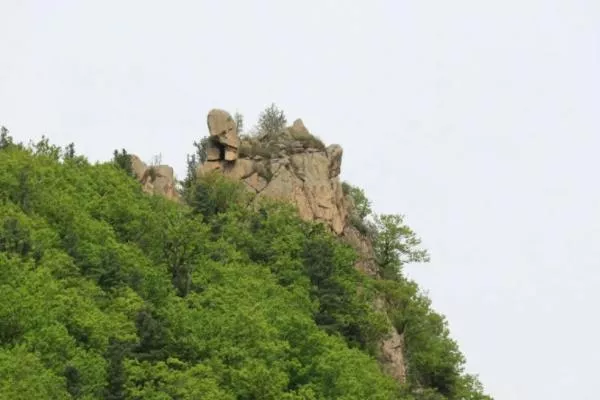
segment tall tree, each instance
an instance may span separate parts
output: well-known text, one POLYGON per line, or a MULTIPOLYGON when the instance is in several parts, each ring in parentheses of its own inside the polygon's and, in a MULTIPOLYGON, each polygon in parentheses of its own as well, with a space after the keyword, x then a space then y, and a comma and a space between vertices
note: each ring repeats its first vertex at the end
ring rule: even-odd
POLYGON ((260 136, 265 137, 276 135, 280 133, 285 126, 287 122, 286 116, 282 110, 277 107, 273 102, 272 104, 260 113, 258 121, 258 125, 257 129, 260 136))
POLYGON ((404 223, 404 216, 393 214, 387 215, 376 215, 374 219, 377 232, 374 242, 374 249, 377 262, 385 278, 391 279, 395 279, 401 271, 403 265, 414 262, 428 262, 431 258, 426 250, 419 248, 421 240, 411 228, 404 223))

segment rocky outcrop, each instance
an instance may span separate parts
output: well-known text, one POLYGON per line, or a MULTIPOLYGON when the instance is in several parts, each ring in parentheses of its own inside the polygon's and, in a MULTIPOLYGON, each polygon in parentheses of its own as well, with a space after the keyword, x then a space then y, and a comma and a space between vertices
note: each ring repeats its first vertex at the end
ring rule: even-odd
POLYGON ((175 180, 173 168, 167 165, 147 166, 137 155, 131 155, 131 163, 133 172, 142 185, 144 191, 151 194, 159 195, 171 200, 179 201, 179 195, 176 190, 175 185, 176 180, 175 180))
POLYGON ((372 276, 377 276, 377 267, 374 254, 373 245, 370 239, 361 233, 353 226, 349 224, 346 224, 343 232, 342 239, 357 251, 358 259, 355 265, 357 269, 366 274, 372 276))
MULTIPOLYGON (((213 110, 209 114, 208 121, 210 136, 207 161, 199 167, 197 174, 202 175, 214 171, 218 171, 231 178, 244 182, 248 189, 257 194, 257 198, 265 197, 282 200, 296 205, 300 216, 306 220, 324 222, 337 235, 357 250, 359 257, 356 268, 366 274, 377 278, 377 269, 371 240, 347 222, 352 204, 351 200, 345 197, 339 177, 343 153, 341 146, 333 145, 327 147, 317 138, 310 134, 302 120, 298 119, 290 126, 284 129, 275 137, 267 135, 251 138, 239 138, 233 134, 235 122, 225 111, 213 110)), ((404 338, 393 326, 388 317, 390 330, 379 346, 379 361, 386 372, 401 382, 406 380, 406 370, 404 356, 404 338)), ((376 310, 387 316, 385 302, 380 298, 373 304, 376 310)))
POLYGON ((237 159, 238 150, 240 142, 237 132, 237 126, 235 121, 229 113, 223 110, 217 109, 213 109, 208 114, 207 119, 207 123, 210 135, 207 147, 207 161, 216 161, 220 160, 233 161, 237 159))
MULTIPOLYGON (((257 198, 264 197, 286 201, 297 206, 300 216, 304 219, 324 222, 338 235, 343 233, 347 212, 346 206, 339 176, 343 152, 341 146, 335 145, 325 148, 320 141, 312 136, 301 121, 297 120, 294 124, 281 134, 276 140, 262 139, 248 139, 241 144, 249 150, 243 153, 228 157, 226 152, 220 154, 219 159, 209 159, 200 168, 198 173, 202 174, 212 171, 219 170, 226 176, 243 181, 249 189, 258 194, 257 198)), ((215 132, 221 132, 220 128, 215 132)))
POLYGON ((400 382, 406 382, 406 361, 404 355, 404 350, 405 346, 404 335, 398 332, 387 315, 386 307, 384 299, 380 297, 376 299, 374 306, 376 310, 385 314, 390 328, 386 337, 381 342, 379 346, 379 354, 378 359, 384 371, 400 382))

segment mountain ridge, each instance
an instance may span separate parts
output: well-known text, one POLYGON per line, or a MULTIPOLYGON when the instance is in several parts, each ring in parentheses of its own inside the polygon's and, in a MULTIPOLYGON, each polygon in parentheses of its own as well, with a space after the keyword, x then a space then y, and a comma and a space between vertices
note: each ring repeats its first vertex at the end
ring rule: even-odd
MULTIPOLYGON (((443 317, 434 312, 416 284, 403 277, 400 269, 405 262, 426 260, 415 235, 395 216, 376 216, 369 222, 369 203, 360 189, 340 183, 346 214, 341 234, 337 234, 330 219, 303 218, 293 203, 260 194, 246 184, 223 175, 220 170, 202 171, 203 153, 188 159, 190 173, 176 191, 177 182, 169 181, 170 168, 157 163, 135 166, 136 158, 125 151, 114 153, 113 162, 92 164, 76 152, 73 144, 62 150, 45 139, 27 146, 14 142, 4 129, 0 141, 0 285, 5 296, 0 303, 0 398, 22 399, 168 398, 249 399, 488 399, 476 378, 463 372, 464 359, 448 333, 443 317), (354 232, 354 248, 339 239, 348 237, 354 232)), ((318 169, 330 179, 330 158, 325 169, 318 169)), ((335 164, 341 168, 341 152, 335 164)))

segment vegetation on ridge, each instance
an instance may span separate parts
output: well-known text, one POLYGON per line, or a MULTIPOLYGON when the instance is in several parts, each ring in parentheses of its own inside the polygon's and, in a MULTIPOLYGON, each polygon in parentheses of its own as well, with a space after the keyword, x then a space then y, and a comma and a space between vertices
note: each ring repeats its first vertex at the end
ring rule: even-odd
MULTIPOLYGON (((247 190, 217 174, 190 180, 185 185, 185 206, 146 194, 120 161, 91 164, 71 147, 63 150, 44 140, 29 146, 15 143, 5 130, 0 139, 0 362, 0 399, 290 399, 473 399, 486 399, 476 379, 462 373, 463 357, 449 336, 444 319, 434 312, 415 284, 398 274, 387 280, 372 280, 353 269, 356 254, 317 224, 301 221, 292 206, 268 201, 250 204, 247 190), (384 316, 372 308, 373 299, 383 294, 396 327, 405 335, 410 380, 402 386, 382 373, 376 361, 378 343, 388 330, 384 316)), ((388 255, 400 257, 404 249, 396 245, 388 255)))
POLYGON ((287 120, 285 113, 274 104, 272 104, 260 113, 256 127, 250 133, 240 136, 241 141, 239 149, 239 157, 244 158, 248 158, 259 157, 265 159, 273 158, 282 153, 282 151, 289 153, 297 152, 298 150, 313 149, 324 151, 326 147, 320 139, 306 131, 298 131, 292 128, 286 128, 287 120))

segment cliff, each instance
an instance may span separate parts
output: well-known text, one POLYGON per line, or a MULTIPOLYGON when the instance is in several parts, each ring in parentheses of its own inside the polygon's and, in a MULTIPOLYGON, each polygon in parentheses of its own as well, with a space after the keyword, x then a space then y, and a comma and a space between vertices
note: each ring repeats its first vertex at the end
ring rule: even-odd
POLYGON ((337 145, 325 147, 322 142, 310 134, 300 119, 296 120, 293 125, 274 135, 259 137, 238 137, 234 121, 229 114, 221 110, 212 110, 207 117, 210 135, 207 148, 207 160, 198 170, 199 175, 218 170, 226 176, 243 181, 250 190, 256 193, 258 198, 265 197, 286 201, 297 206, 300 216, 306 220, 316 220, 324 222, 338 235, 343 233, 347 212, 347 208, 339 178, 343 149, 337 145))

